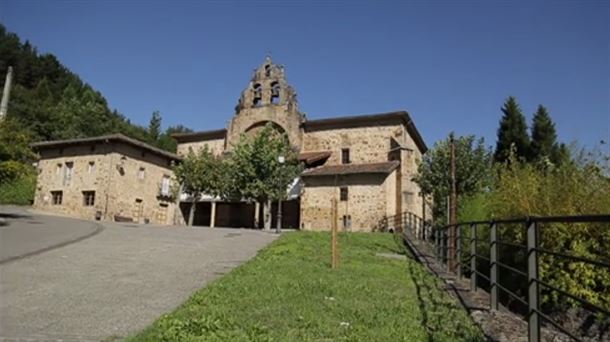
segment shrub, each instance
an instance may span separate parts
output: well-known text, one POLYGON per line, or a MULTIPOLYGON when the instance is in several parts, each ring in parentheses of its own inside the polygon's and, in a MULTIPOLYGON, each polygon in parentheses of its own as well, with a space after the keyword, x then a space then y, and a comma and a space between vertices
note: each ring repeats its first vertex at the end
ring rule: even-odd
POLYGON ((27 172, 22 173, 11 180, 0 183, 0 203, 3 204, 30 205, 33 201, 36 183, 36 174, 30 170, 27 172))

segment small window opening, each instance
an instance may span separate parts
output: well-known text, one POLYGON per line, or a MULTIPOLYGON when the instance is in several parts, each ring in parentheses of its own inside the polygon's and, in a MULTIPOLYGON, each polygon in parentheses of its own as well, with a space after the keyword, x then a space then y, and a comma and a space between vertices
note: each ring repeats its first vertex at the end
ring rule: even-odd
POLYGON ((144 167, 140 167, 138 173, 138 178, 139 180, 143 180, 145 177, 145 169, 144 167))
POLYGON ((340 190, 340 201, 347 201, 348 199, 348 188, 346 187, 341 187, 340 190))
POLYGON ((69 186, 70 185, 73 174, 73 166, 74 166, 73 162, 67 162, 65 163, 64 176, 63 183, 65 186, 69 186))
POLYGON ((351 215, 343 215, 343 228, 344 230, 348 230, 351 229, 351 215))
POLYGON ((279 104, 280 100, 280 86, 278 82, 274 82, 272 83, 271 84, 271 101, 269 101, 273 104, 279 104))
POLYGON ((55 205, 60 205, 62 204, 63 196, 63 191, 51 191, 52 200, 52 204, 55 205))
POLYGON ((83 205, 86 206, 94 206, 95 202, 95 191, 83 191, 83 205))
POLYGON ((269 64, 267 64, 267 66, 266 64, 264 68, 265 70, 265 76, 268 77, 270 76, 270 73, 271 69, 269 64))
POLYGON ((91 174, 95 173, 95 163, 94 161, 90 161, 88 164, 88 173, 91 174))
POLYGON ((350 159, 350 152, 349 148, 343 148, 341 151, 342 164, 348 164, 351 162, 350 159))
POLYGON ((253 105, 256 107, 261 105, 262 103, 262 89, 261 85, 257 83, 253 87, 254 96, 253 101, 253 105))

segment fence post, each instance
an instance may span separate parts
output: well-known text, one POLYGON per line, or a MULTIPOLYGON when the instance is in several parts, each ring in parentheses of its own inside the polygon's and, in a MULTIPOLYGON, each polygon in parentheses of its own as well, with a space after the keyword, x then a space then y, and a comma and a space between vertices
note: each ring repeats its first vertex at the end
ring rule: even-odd
POLYGON ((498 310, 498 288, 497 284, 498 280, 498 267, 497 263, 498 259, 497 231, 497 223, 492 222, 490 228, 490 278, 491 282, 490 287, 490 304, 491 310, 498 310))
POLYGON ((434 233, 435 233, 435 242, 436 250, 437 260, 441 260, 441 246, 440 235, 440 230, 441 229, 437 228, 434 233))
POLYGON ((422 217, 421 219, 420 217, 421 234, 421 240, 425 241, 426 239, 425 222, 422 217))
POLYGON ((537 252, 539 235, 537 222, 531 220, 526 221, 527 233, 527 239, 528 265, 527 269, 528 287, 528 341, 532 342, 536 342, 540 341, 540 324, 538 311, 539 307, 539 294, 538 273, 538 254, 537 252))
POLYGON ((456 258, 457 274, 457 278, 460 279, 462 278, 462 260, 461 256, 462 252, 461 243, 461 226, 458 224, 456 227, 456 239, 455 243, 456 247, 456 258))
POLYGON ((447 229, 443 229, 441 232, 441 240, 442 246, 441 250, 442 254, 442 263, 443 263, 447 266, 448 266, 447 259, 448 246, 447 235, 447 229))
POLYGON ((473 292, 477 290, 477 279, 476 266, 477 262, 476 257, 476 242, 477 237, 476 230, 477 227, 476 224, 470 224, 470 233, 471 237, 470 242, 470 266, 471 270, 470 279, 470 288, 473 292))

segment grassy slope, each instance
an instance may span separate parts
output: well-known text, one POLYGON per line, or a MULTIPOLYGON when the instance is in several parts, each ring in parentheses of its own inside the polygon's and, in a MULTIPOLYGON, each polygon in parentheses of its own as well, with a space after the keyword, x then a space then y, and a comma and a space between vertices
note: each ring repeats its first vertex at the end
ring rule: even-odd
POLYGON ((196 292, 187 302, 170 314, 163 316, 147 329, 131 339, 131 341, 213 341, 217 340, 246 341, 334 341, 338 340, 367 341, 482 340, 482 335, 469 318, 439 287, 438 282, 414 261, 390 259, 375 256, 377 252, 400 252, 401 248, 396 244, 391 235, 378 233, 367 234, 361 233, 341 234, 340 239, 341 263, 339 270, 330 270, 329 233, 296 232, 286 234, 259 253, 257 257, 209 286, 196 292))

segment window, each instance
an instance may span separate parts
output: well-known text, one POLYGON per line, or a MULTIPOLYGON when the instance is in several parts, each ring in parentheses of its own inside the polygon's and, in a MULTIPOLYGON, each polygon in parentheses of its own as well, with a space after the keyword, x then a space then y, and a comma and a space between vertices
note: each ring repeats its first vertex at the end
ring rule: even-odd
POLYGON ((61 175, 61 173, 63 166, 61 163, 58 163, 56 169, 56 175, 59 176, 61 175))
POLYGON ((280 96, 280 86, 278 82, 272 82, 271 85, 271 97, 270 102, 273 104, 279 104, 280 96))
POLYGON ((170 191, 170 177, 166 175, 164 175, 162 179, 161 188, 161 195, 165 195, 165 196, 169 195, 170 191))
POLYGON ((343 215, 343 229, 350 229, 351 227, 351 215, 343 215))
POLYGON ((83 191, 83 205, 86 206, 93 206, 95 203, 95 191, 83 191))
POLYGON ((64 178, 63 182, 65 186, 69 186, 70 185, 73 174, 73 166, 74 166, 73 162, 66 162, 65 165, 64 174, 64 178))
POLYGON ((270 72, 271 70, 270 65, 266 64, 268 65, 265 65, 264 70, 265 68, 265 75, 266 77, 270 77, 270 72))
POLYGON ((145 176, 145 169, 144 167, 140 167, 138 172, 138 176, 137 176, 139 180, 144 180, 145 176))
POLYGON ((348 188, 346 187, 341 187, 340 190, 340 201, 347 201, 348 199, 348 188))
POLYGON ((257 83, 253 87, 254 96, 253 99, 253 105, 256 107, 261 105, 262 99, 262 90, 261 85, 257 83))
POLYGON ((349 164, 350 162, 350 152, 349 148, 344 148, 341 150, 341 154, 342 164, 349 164))
POLYGON ((88 164, 88 173, 91 174, 95 173, 95 163, 94 161, 90 161, 88 164))
POLYGON ((60 205, 62 204, 63 196, 63 191, 51 191, 52 200, 52 204, 55 205, 60 205))

